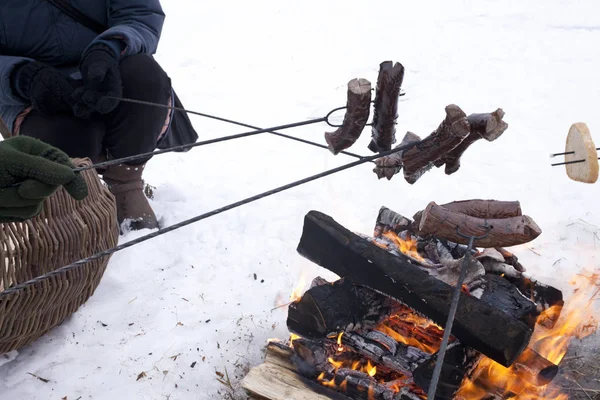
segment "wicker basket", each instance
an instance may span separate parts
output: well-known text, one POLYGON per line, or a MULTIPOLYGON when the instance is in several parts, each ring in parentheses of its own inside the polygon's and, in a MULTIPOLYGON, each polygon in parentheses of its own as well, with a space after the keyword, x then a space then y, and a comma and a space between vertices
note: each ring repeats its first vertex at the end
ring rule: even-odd
MULTIPOLYGON (((90 298, 100 281, 111 256, 107 256, 76 267, 62 268, 72 263, 117 245, 119 234, 114 197, 102 183, 94 170, 82 171, 89 188, 89 195, 85 200, 78 202, 73 200, 62 187, 46 200, 43 211, 39 216, 23 223, 12 223, 0 224, 0 354, 17 349, 29 344, 61 323, 90 298)), ((90 159, 73 159, 75 166, 90 165, 90 159)))

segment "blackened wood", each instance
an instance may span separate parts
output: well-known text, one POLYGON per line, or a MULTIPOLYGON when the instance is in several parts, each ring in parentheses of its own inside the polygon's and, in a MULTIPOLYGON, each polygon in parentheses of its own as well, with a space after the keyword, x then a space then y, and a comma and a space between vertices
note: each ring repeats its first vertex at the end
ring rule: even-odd
POLYGON ((470 133, 470 127, 465 113, 457 105, 451 104, 445 108, 446 116, 437 129, 415 146, 408 150, 404 151, 402 158, 404 177, 408 183, 413 184, 426 172, 433 167, 435 161, 443 157, 449 152, 458 146, 470 133))
POLYGON ((395 143, 396 121, 398 114, 397 110, 400 91, 404 76, 404 66, 398 62, 386 61, 381 63, 378 76, 374 106, 374 110, 372 126, 372 139, 368 147, 372 152, 379 152, 391 150, 391 145, 395 143))
POLYGON ((497 275, 487 274, 479 278, 480 283, 478 286, 483 292, 479 299, 484 302, 503 311, 514 318, 525 323, 533 330, 539 313, 536 304, 527 298, 512 284, 506 279, 497 275))
MULTIPOLYGON (((332 373, 326 373, 322 378, 323 385, 336 388, 336 390, 342 392, 354 400, 395 400, 396 398, 393 390, 379 383, 367 374, 363 372, 345 368, 341 368, 332 373)), ((410 397, 405 398, 410 400, 410 397)), ((401 399, 405 399, 403 396, 401 399)))
POLYGON ((306 338, 317 339, 341 332, 374 326, 391 314, 399 305, 387 297, 369 289, 353 284, 348 279, 340 279, 332 284, 315 286, 306 291, 300 300, 291 304, 288 309, 287 326, 290 331, 306 338))
POLYGON ((522 215, 521 207, 519 201, 508 201, 488 200, 473 199, 469 200, 456 201, 449 203, 443 204, 440 206, 453 212, 460 213, 479 218, 498 219, 518 216, 522 215))
POLYGON ((312 340, 304 338, 298 338, 292 342, 295 353, 292 359, 296 366, 298 371, 303 375, 308 377, 313 376, 318 376, 320 372, 331 372, 333 367, 327 360, 335 354, 337 347, 336 343, 330 343, 324 340, 312 340))
MULTIPOLYGON (((395 256, 348 230, 326 215, 316 211, 310 211, 305 217, 302 235, 297 250, 301 255, 317 264, 353 281, 369 287, 405 304, 443 327, 447 320, 454 288, 438 280, 404 258, 395 256)), ((532 332, 528 325, 514 319, 505 313, 476 298, 461 294, 452 333, 459 341, 479 351, 502 365, 509 366, 528 345, 532 332)))
MULTIPOLYGON (((452 399, 462 384, 464 379, 481 358, 481 354, 459 343, 454 343, 449 346, 445 355, 439 382, 437 388, 435 399, 440 400, 452 399)), ((426 392, 430 390, 429 389, 437 360, 437 352, 431 358, 417 367, 414 372, 414 380, 417 385, 426 392)))
POLYGON ((329 150, 335 155, 344 150, 352 146, 360 136, 369 118, 371 102, 371 83, 365 79, 362 78, 358 79, 354 79, 348 82, 347 99, 347 107, 342 126, 333 132, 326 132, 325 137, 329 150))
POLYGON ((507 130, 508 124, 502 120, 505 114, 503 110, 499 108, 495 111, 490 113, 482 113, 472 114, 467 117, 470 127, 470 134, 466 139, 444 157, 436 162, 436 166, 440 167, 441 165, 445 164, 445 172, 448 176, 454 173, 460 168, 460 158, 471 145, 482 138, 490 142, 496 140, 507 130))
POLYGON ((562 291, 554 287, 542 283, 534 279, 522 274, 516 278, 506 276, 505 278, 521 292, 525 296, 537 304, 539 310, 542 315, 537 322, 547 328, 553 328, 560 316, 564 305, 564 301, 562 291))
POLYGON ((462 236, 457 232, 457 227, 462 235, 484 236, 489 228, 489 233, 486 238, 478 239, 473 244, 477 247, 506 247, 523 244, 534 240, 541 234, 541 230, 532 218, 525 215, 500 219, 484 219, 453 212, 436 204, 432 201, 421 214, 419 220, 419 225, 415 229, 419 235, 426 235, 430 234, 462 244, 467 244, 469 239, 462 236))
MULTIPOLYGON (((386 178, 389 180, 396 174, 400 172, 402 168, 402 156, 405 150, 401 150, 390 155, 375 160, 376 167, 372 171, 377 175, 378 179, 386 178)), ((401 147, 414 142, 420 142, 421 138, 417 135, 411 132, 407 132, 402 141, 397 147, 401 147)))
POLYGON ((378 337, 374 335, 369 338, 353 332, 342 335, 342 343, 355 352, 377 364, 381 364, 393 371, 406 375, 410 375, 413 370, 422 362, 428 359, 430 355, 414 347, 404 345, 396 342, 395 353, 379 340, 374 340, 378 337))
POLYGON ((374 236, 377 237, 388 231, 391 231, 397 234, 409 228, 412 222, 411 220, 407 218, 384 206, 382 206, 379 211, 376 221, 374 232, 374 236))

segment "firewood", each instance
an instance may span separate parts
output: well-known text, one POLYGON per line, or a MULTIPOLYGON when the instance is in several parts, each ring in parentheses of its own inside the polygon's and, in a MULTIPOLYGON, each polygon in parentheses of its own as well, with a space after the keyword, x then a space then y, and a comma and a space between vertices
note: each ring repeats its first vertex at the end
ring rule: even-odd
POLYGON ((391 231, 395 233, 400 233, 400 232, 408 229, 411 225, 412 221, 407 218, 384 206, 382 206, 379 211, 376 221, 374 232, 374 236, 377 237, 381 236, 385 232, 391 231))
POLYGON ((508 201, 488 200, 473 199, 469 200, 456 201, 449 203, 443 204, 440 206, 453 212, 460 213, 479 218, 497 219, 513 217, 522 215, 521 207, 519 201, 508 201))
POLYGON ((470 127, 470 134, 464 141, 442 158, 436 161, 436 167, 440 167, 445 164, 445 172, 448 176, 454 173, 460 168, 460 158, 471 145, 482 138, 490 142, 496 140, 507 130, 508 124, 502 120, 505 114, 503 110, 499 108, 495 111, 490 113, 482 113, 472 114, 467 117, 470 127))
POLYGON ((575 123, 570 127, 566 141, 565 152, 574 152, 574 154, 569 154, 565 155, 565 162, 583 160, 584 162, 565 164, 566 171, 569 178, 575 181, 586 183, 595 183, 599 175, 599 162, 595 144, 591 137, 588 126, 584 123, 575 123))
MULTIPOLYGON (((431 276, 405 257, 398 257, 346 229, 330 217, 317 211, 310 211, 305 217, 302 235, 297 250, 302 256, 327 269, 358 284, 371 288, 404 304, 443 327, 447 320, 454 288, 431 276)), ((475 349, 502 365, 509 366, 528 345, 532 331, 527 325, 520 321, 474 297, 461 293, 452 333, 462 343, 475 349)))
POLYGON ((520 379, 523 379, 536 386, 544 386, 550 383, 555 378, 559 371, 559 367, 548 360, 532 349, 528 347, 519 357, 515 362, 511 368, 515 371, 520 379))
MULTIPOLYGON (((379 179, 386 178, 389 180, 396 174, 400 172, 402 168, 402 156, 405 150, 401 150, 390 155, 375 160, 376 167, 373 170, 379 179)), ((402 141, 396 148, 404 146, 408 144, 421 141, 421 138, 417 135, 411 132, 407 132, 402 141)))
POLYGON ((537 318, 540 314, 535 303, 526 297, 513 285, 505 278, 497 275, 487 274, 480 278, 481 283, 477 286, 480 293, 480 300, 490 305, 503 311, 512 317, 525 323, 533 330, 535 326, 537 318))
MULTIPOLYGON (((435 399, 440 400, 452 399, 461 386, 463 381, 468 374, 476 365, 481 358, 481 354, 457 342, 448 346, 444 359, 439 383, 437 389, 435 399)), ((421 364, 414 372, 415 383, 425 391, 428 391, 432 380, 438 353, 436 352, 433 356, 421 364)))
POLYGON ((253 368, 249 372, 242 380, 242 387, 249 395, 257 399, 278 400, 350 400, 350 398, 324 386, 311 379, 304 377, 297 372, 294 364, 289 360, 294 354, 291 348, 287 348, 272 342, 267 347, 267 355, 264 363, 253 368))
POLYGON ((535 303, 538 307, 538 311, 544 318, 539 318, 537 323, 549 329, 553 328, 560 317, 564 303, 562 291, 558 289, 540 282, 521 273, 519 277, 504 276, 512 284, 526 297, 535 303))
POLYGON ((541 234, 541 230, 531 217, 525 215, 500 219, 488 219, 478 218, 450 211, 438 205, 434 202, 430 202, 418 219, 418 226, 413 227, 419 235, 426 235, 430 234, 462 244, 467 244, 470 240, 458 234, 457 229, 464 235, 482 236, 489 231, 487 238, 477 239, 474 244, 477 247, 508 247, 523 244, 534 240, 541 234))
POLYGON ((437 129, 419 143, 419 144, 404 152, 402 158, 404 177, 408 183, 413 184, 427 171, 432 168, 436 160, 443 157, 448 153, 459 145, 470 134, 470 126, 465 113, 457 105, 451 104, 445 108, 446 116, 437 129))
POLYGON ((368 147, 373 152, 380 152, 390 150, 392 145, 396 142, 395 138, 398 101, 401 87, 404 76, 404 69, 403 65, 397 62, 395 64, 390 61, 381 62, 377 83, 372 128, 372 139, 368 147))
POLYGON ((325 137, 329 150, 335 155, 352 146, 360 136, 369 118, 371 102, 371 83, 365 79, 362 78, 358 79, 353 79, 348 82, 347 97, 347 109, 343 121, 342 126, 333 132, 326 132, 325 137))
POLYGON ((514 267, 516 270, 520 272, 524 272, 525 270, 524 266, 518 261, 518 257, 506 249, 499 247, 494 248, 504 257, 506 263, 514 267))
POLYGON ((347 279, 340 279, 332 284, 315 286, 306 291, 301 299, 291 304, 288 309, 287 325, 289 330, 305 338, 321 338, 344 331, 348 332, 371 326, 373 327, 393 313, 400 306, 389 298, 369 289, 353 284, 347 279))

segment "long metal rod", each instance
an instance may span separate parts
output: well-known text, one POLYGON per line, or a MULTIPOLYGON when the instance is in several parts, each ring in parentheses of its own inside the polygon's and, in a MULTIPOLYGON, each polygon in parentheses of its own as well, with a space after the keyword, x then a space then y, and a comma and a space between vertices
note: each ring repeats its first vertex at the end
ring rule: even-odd
POLYGON ((284 191, 322 178, 357 166, 388 155, 413 147, 417 143, 411 143, 406 145, 397 147, 391 150, 367 157, 302 179, 267 191, 227 205, 173 225, 158 230, 146 235, 98 253, 60 268, 45 275, 31 280, 10 288, 0 293, 0 297, 7 295, 22 289, 27 286, 53 275, 60 274, 86 263, 115 253, 151 239, 165 234, 213 216, 284 191))
POLYGON ((444 327, 444 332, 441 344, 438 353, 436 363, 428 393, 427 398, 431 400, 435 399, 437 388, 441 374, 449 339, 457 310, 463 283, 466 276, 467 268, 473 246, 474 241, 477 237, 470 236, 466 253, 464 257, 457 283, 454 289, 451 305, 447 321, 444 327))
POLYGON ((75 172, 79 172, 97 168, 104 168, 109 166, 148 158, 157 155, 177 151, 187 150, 192 148, 206 145, 255 135, 275 130, 280 130, 319 123, 327 121, 327 117, 323 117, 314 119, 277 126, 269 128, 255 130, 238 134, 231 135, 185 145, 175 146, 168 148, 112 160, 74 169, 75 172))
MULTIPOLYGON (((127 98, 120 98, 112 97, 111 98, 125 102, 137 104, 141 104, 161 108, 165 108, 188 113, 219 121, 252 129, 261 130, 262 128, 251 125, 233 120, 213 115, 193 111, 182 108, 169 106, 150 102, 127 98)), ((328 146, 308 140, 285 134, 272 130, 268 130, 267 132, 277 136, 300 142, 318 147, 329 150, 328 146)), ((361 159, 363 158, 363 156, 353 153, 345 151, 339 153, 361 159)))
MULTIPOLYGON (((569 152, 554 153, 550 155, 551 158, 554 157, 562 155, 575 154, 575 151, 567 151, 569 152)), ((596 150, 600 150, 600 148, 596 148, 596 150)))
MULTIPOLYGON (((558 163, 554 163, 550 165, 552 166, 556 166, 572 164, 585 162, 587 160, 583 159, 580 159, 582 160, 575 160, 558 163)), ((600 156, 598 159, 600 160, 600 156)))

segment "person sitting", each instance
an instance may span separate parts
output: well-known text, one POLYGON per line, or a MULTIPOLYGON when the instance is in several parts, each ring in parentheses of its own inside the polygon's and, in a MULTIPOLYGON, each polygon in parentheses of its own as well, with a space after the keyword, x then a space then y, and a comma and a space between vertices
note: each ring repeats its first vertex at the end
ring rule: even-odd
MULTIPOLYGON (((170 78, 152 56, 157 50, 165 17, 159 0, 73 0, 69 2, 45 0, 3 0, 0 6, 0 23, 3 35, 0 39, 0 117, 3 137, 31 137, 59 150, 71 158, 89 158, 94 163, 151 152, 156 149, 193 143, 198 137, 185 114, 166 108, 151 107, 146 104, 127 102, 119 99, 133 99, 172 107, 181 105, 172 87, 170 78), (76 12, 65 12, 64 2, 76 12)), ((160 225, 144 193, 143 173, 150 156, 136 161, 114 165, 98 171, 116 199, 118 224, 128 223, 131 229, 155 229, 160 225)), ((10 167, 11 160, 1 160, 10 167)))

